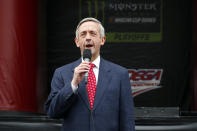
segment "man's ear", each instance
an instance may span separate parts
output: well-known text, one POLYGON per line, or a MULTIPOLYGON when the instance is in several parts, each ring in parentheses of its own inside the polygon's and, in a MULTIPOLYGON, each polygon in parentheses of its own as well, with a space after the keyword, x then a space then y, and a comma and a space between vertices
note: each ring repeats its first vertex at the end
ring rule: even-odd
POLYGON ((77 47, 80 47, 78 39, 77 40, 76 36, 74 40, 77 47))
POLYGON ((101 41, 101 45, 103 46, 105 44, 106 38, 107 37, 103 37, 101 41))

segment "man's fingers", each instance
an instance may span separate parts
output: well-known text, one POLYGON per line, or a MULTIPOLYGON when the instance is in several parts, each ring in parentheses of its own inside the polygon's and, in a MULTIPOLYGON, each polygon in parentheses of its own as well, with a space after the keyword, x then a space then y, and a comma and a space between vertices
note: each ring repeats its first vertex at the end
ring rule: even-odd
POLYGON ((76 71, 81 70, 89 70, 90 69, 90 65, 87 63, 81 63, 77 68, 76 66, 76 71))
POLYGON ((90 67, 89 63, 82 63, 77 67, 85 67, 83 66, 88 67, 90 68, 90 67))
POLYGON ((89 71, 89 67, 83 66, 75 68, 75 72, 77 73, 88 72, 89 71))
POLYGON ((74 73, 73 80, 72 80, 75 84, 76 85, 82 80, 86 72, 88 72, 90 68, 89 62, 82 62, 81 64, 74 69, 74 73))
POLYGON ((89 71, 90 70, 78 70, 80 71, 76 72, 80 74, 81 73, 85 73, 89 71))
POLYGON ((91 62, 87 62, 85 61, 80 64, 89 64, 91 62))

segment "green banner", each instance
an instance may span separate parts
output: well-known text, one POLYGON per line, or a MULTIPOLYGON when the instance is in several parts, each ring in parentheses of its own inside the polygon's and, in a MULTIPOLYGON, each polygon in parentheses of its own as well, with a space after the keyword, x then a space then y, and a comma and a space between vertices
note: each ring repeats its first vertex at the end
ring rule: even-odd
POLYGON ((106 35, 106 41, 109 42, 119 42, 117 43, 124 42, 137 42, 135 43, 140 42, 157 42, 162 40, 162 34, 160 33, 145 33, 139 32, 141 33, 133 32, 107 32, 106 35))

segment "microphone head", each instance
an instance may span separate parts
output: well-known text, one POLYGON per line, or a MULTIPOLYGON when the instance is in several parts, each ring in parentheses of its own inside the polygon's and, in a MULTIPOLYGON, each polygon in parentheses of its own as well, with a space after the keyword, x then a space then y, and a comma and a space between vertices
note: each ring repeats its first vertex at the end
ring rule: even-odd
POLYGON ((83 53, 83 58, 85 62, 88 58, 90 62, 92 56, 91 51, 90 49, 85 49, 83 53))

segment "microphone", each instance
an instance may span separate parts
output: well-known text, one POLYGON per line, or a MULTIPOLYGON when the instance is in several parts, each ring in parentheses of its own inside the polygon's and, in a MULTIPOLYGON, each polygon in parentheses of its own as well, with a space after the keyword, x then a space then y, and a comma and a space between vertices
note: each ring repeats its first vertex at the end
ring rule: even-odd
MULTIPOLYGON (((87 62, 90 62, 92 56, 91 51, 90 49, 85 49, 83 53, 83 60, 87 62)), ((88 72, 86 72, 85 75, 85 84, 87 84, 88 78, 88 72)))

